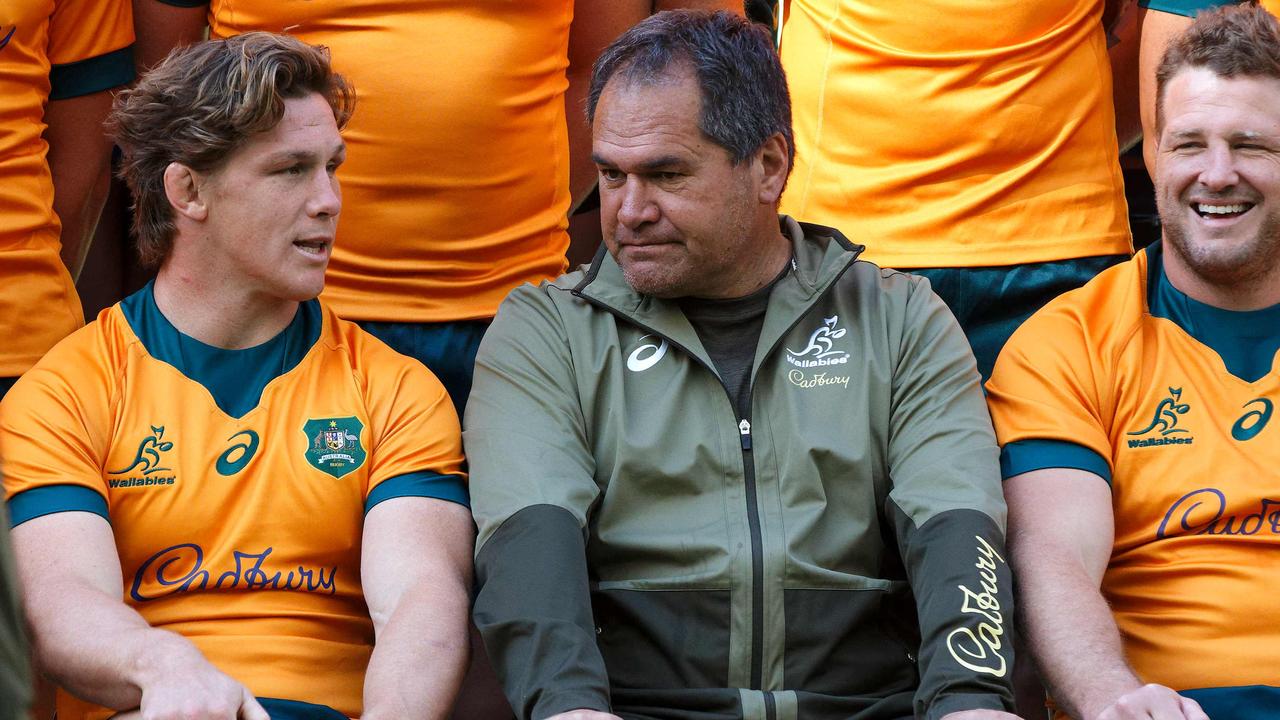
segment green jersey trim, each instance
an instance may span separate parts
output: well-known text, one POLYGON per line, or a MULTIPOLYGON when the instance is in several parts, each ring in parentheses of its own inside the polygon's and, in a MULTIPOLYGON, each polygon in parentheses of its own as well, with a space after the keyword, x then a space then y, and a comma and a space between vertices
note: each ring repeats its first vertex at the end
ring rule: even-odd
POLYGON ((89 512, 100 516, 110 522, 108 503, 101 494, 89 488, 78 485, 63 484, 37 487, 18 493, 9 499, 7 505, 10 517, 10 528, 15 527, 24 522, 43 516, 62 512, 77 511, 89 512))
POLYGON ((390 499, 402 497, 426 497, 449 501, 470 508, 469 495, 464 479, 455 475, 441 474, 429 471, 417 471, 394 477, 382 482, 371 490, 366 498, 364 511, 366 515, 375 505, 390 499))
POLYGON ((315 299, 301 304, 292 321, 283 331, 264 343, 250 348, 231 350, 210 346, 182 333, 159 311, 154 299, 153 282, 149 284, 120 303, 126 320, 151 356, 176 368, 185 376, 205 387, 221 410, 231 417, 240 418, 256 407, 267 384, 274 379, 289 372, 299 364, 319 338, 323 323, 320 305, 315 299))
POLYGON ((123 48, 90 58, 74 62, 52 66, 50 70, 50 91, 49 100, 62 100, 95 93, 129 84, 135 79, 135 69, 133 57, 133 44, 123 48))
POLYGON ((1006 480, 1017 475, 1036 470, 1055 468, 1079 469, 1096 474, 1110 484, 1112 480, 1110 467, 1103 457, 1091 449, 1079 444, 1068 441, 1041 439, 1031 439, 1009 443, 1002 448, 1000 458, 1002 478, 1006 480))
POLYGON ((1163 268, 1161 243, 1157 242, 1147 248, 1148 262, 1147 297, 1151 316, 1171 320, 1193 338, 1220 356, 1228 372, 1246 382, 1253 383, 1271 372, 1275 355, 1280 348, 1280 304, 1252 311, 1231 311, 1196 301, 1178 290, 1168 279, 1163 268))

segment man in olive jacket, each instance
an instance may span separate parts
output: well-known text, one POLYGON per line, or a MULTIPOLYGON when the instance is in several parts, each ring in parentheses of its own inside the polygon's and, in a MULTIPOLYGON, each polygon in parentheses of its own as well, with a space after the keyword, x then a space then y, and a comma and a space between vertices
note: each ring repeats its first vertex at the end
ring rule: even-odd
POLYGON ((796 222, 775 212, 793 157, 786 83, 767 33, 732 15, 677 12, 657 15, 625 34, 597 60, 589 100, 606 247, 586 269, 510 294, 481 346, 465 431, 478 540, 476 620, 513 706, 521 718, 735 718, 769 720, 924 717, 1009 718, 1012 612, 997 451, 972 356, 953 317, 920 279, 857 261, 860 250, 835 230, 796 222))

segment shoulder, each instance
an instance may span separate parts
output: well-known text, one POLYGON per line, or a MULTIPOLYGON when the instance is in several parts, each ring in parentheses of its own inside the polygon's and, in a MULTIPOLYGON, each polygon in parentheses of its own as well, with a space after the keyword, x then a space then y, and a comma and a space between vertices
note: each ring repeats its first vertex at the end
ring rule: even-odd
POLYGON ((1046 304, 1013 333, 1007 347, 1015 352, 1030 346, 1046 346, 1062 350, 1073 347, 1098 358, 1111 359, 1121 352, 1140 329, 1146 314, 1146 255, 1141 253, 1128 261, 1105 270, 1082 287, 1067 292, 1046 304))
POLYGON ((37 385, 47 388, 57 388, 76 394, 88 394, 115 386, 129 360, 130 348, 140 343, 120 310, 120 305, 102 311, 96 319, 63 339, 51 349, 14 384, 15 391, 25 385, 37 385))

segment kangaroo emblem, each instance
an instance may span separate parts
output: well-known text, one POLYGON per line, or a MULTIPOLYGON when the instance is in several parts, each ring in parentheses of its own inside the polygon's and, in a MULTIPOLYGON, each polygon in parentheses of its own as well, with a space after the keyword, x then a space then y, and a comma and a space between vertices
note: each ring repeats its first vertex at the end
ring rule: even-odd
POLYGON ((1185 433, 1190 431, 1177 427, 1178 416, 1187 413, 1190 409, 1189 404, 1179 402, 1181 398, 1181 388, 1169 387, 1170 397, 1164 399, 1158 404, 1150 424, 1142 430, 1126 433, 1130 435, 1144 435, 1158 429, 1162 436, 1174 433, 1185 433))
POLYGON ((812 333, 808 341, 808 345, 801 351, 787 350, 792 355, 798 357, 812 355, 816 358, 820 359, 832 354, 843 353, 843 351, 833 349, 833 340, 844 337, 847 331, 843 328, 835 329, 839 316, 834 316, 824 319, 823 324, 812 333))
POLYGON ((159 467, 160 459, 160 453, 170 451, 173 447, 172 441, 163 441, 164 427, 151 426, 153 435, 143 439, 139 446, 133 462, 127 467, 121 470, 107 471, 112 474, 126 474, 141 466, 141 473, 146 474, 169 470, 170 468, 159 467))

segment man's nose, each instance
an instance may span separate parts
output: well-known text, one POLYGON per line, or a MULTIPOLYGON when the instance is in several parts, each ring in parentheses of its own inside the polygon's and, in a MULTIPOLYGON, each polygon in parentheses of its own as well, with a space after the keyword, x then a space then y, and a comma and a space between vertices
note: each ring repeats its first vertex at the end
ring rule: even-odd
POLYGON ((1209 147, 1203 157, 1205 164, 1202 168, 1198 180, 1209 191, 1220 191, 1236 185, 1240 180, 1235 165, 1235 158, 1230 148, 1224 145, 1217 145, 1209 147))
POLYGON ((324 171, 317 174, 308 208, 309 214, 314 217, 329 216, 336 216, 341 210, 341 194, 340 183, 336 176, 324 171))
POLYGON ((647 223, 655 222, 660 218, 660 213, 650 194, 650 190, 642 179, 634 177, 629 177, 621 189, 622 197, 618 211, 618 221, 624 226, 630 229, 635 229, 647 223))

